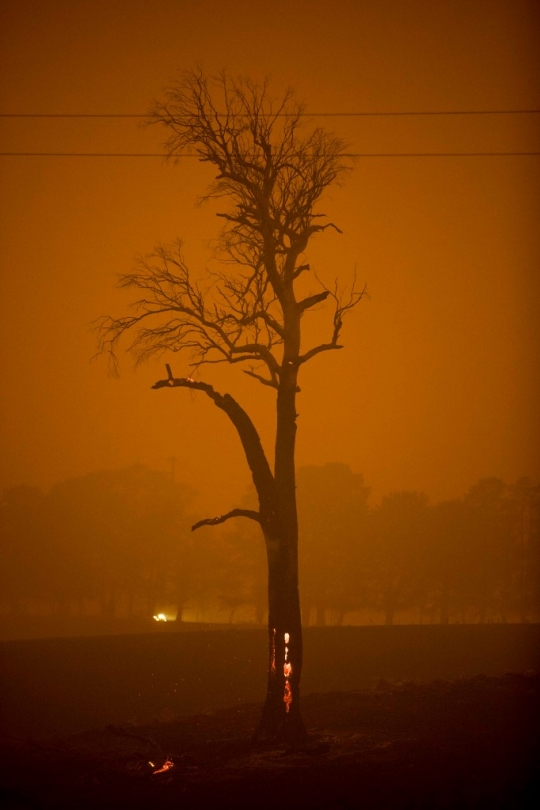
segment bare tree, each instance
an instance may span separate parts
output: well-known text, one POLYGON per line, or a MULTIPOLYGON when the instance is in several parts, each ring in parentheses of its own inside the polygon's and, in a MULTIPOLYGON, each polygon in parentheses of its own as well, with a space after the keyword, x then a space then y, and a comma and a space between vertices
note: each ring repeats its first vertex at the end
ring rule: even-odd
POLYGON ((212 165, 219 172, 204 198, 223 198, 229 203, 227 212, 217 214, 225 220, 218 246, 223 269, 211 275, 205 287, 193 278, 183 258, 180 241, 172 247, 159 246, 152 255, 141 260, 135 271, 120 278, 120 286, 135 289, 140 296, 131 314, 121 318, 103 318, 100 327, 100 349, 115 361, 117 344, 126 333, 133 334, 127 348, 141 361, 152 355, 190 349, 196 376, 202 364, 217 363, 242 364, 244 372, 266 387, 276 390, 275 457, 271 466, 252 420, 235 399, 192 377, 175 378, 167 363, 168 377, 155 383, 154 388, 186 388, 204 393, 230 418, 240 438, 258 496, 258 510, 237 508, 221 516, 199 521, 192 528, 220 523, 237 516, 259 522, 266 544, 268 562, 269 636, 268 692, 257 736, 300 741, 305 733, 300 711, 300 681, 302 666, 302 633, 298 586, 298 533, 295 479, 296 400, 300 367, 318 354, 343 348, 339 342, 343 317, 365 294, 352 284, 347 294, 321 284, 304 259, 309 240, 329 228, 340 230, 316 209, 323 192, 342 177, 349 165, 343 141, 317 127, 307 132, 303 126, 303 109, 289 91, 277 102, 269 96, 267 84, 258 85, 247 79, 234 80, 224 73, 208 80, 199 69, 188 72, 167 92, 165 101, 156 104, 150 118, 170 131, 166 146, 171 159, 187 152, 212 165), (304 313, 325 301, 332 302, 328 340, 304 350, 301 346, 301 323, 304 313), (314 278, 315 291, 300 294, 298 278, 314 278))

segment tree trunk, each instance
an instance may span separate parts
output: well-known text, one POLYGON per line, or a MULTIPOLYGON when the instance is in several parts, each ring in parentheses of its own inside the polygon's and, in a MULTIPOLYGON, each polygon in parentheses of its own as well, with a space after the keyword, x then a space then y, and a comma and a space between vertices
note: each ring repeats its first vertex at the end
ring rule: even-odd
POLYGON ((302 624, 298 583, 298 527, 296 497, 295 462, 297 366, 295 362, 299 352, 299 322, 297 318, 288 331, 277 398, 277 418, 275 452, 275 501, 268 522, 261 521, 267 547, 269 618, 268 624, 269 644, 267 695, 256 738, 271 738, 285 741, 294 748, 302 745, 306 737, 306 732, 300 711, 300 685, 303 656, 302 624))
POLYGON ((449 624, 449 608, 450 596, 448 583, 444 582, 442 587, 440 609, 440 624, 445 625, 449 624))
POLYGON ((325 605, 318 602, 315 606, 315 626, 326 626, 326 612, 325 605))
POLYGON ((269 644, 267 687, 267 694, 260 723, 255 735, 255 739, 276 739, 297 747, 305 740, 306 734, 300 711, 300 685, 303 656, 303 647, 301 613, 295 559, 288 554, 272 553, 272 542, 266 541, 269 548, 268 561, 268 590, 269 612, 268 632, 269 644))
POLYGON ((174 620, 178 623, 182 623, 183 621, 183 616, 184 602, 183 598, 178 597, 177 602, 177 611, 176 620, 174 620))

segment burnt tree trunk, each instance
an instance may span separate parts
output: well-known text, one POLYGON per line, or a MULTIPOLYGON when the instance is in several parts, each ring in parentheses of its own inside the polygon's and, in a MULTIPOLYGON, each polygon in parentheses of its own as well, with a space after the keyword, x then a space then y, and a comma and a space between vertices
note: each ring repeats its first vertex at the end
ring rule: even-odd
POLYGON ((267 695, 260 724, 255 736, 281 739, 295 746, 302 743, 306 734, 300 711, 300 686, 303 657, 302 626, 298 577, 298 527, 296 494, 295 449, 297 425, 296 403, 298 364, 300 349, 300 316, 292 290, 282 300, 285 326, 284 353, 280 371, 277 395, 275 457, 275 517, 266 529, 262 523, 266 543, 268 560, 269 638, 269 657, 267 695))
POLYGON ((268 629, 269 654, 268 659, 267 694, 260 723, 255 735, 255 739, 278 739, 294 745, 301 744, 305 737, 305 730, 300 711, 300 684, 302 668, 303 648, 298 585, 295 573, 295 561, 287 554, 269 552, 268 559, 269 620, 268 629))

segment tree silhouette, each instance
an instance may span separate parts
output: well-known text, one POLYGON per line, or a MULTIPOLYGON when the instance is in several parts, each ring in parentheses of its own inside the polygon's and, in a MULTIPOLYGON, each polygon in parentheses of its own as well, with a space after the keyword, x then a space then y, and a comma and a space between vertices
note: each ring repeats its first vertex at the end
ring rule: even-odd
POLYGON ((365 532, 368 512, 367 503, 369 488, 365 486, 363 476, 353 473, 345 463, 328 463, 322 466, 305 466, 298 470, 298 498, 300 529, 302 540, 300 551, 300 566, 302 585, 302 602, 304 623, 309 622, 310 614, 314 612, 315 624, 326 624, 326 609, 331 609, 336 614, 338 623, 342 623, 344 614, 363 605, 365 597, 363 586, 365 579, 361 549, 365 547, 365 532))
POLYGON ((42 576, 44 569, 50 575, 50 557, 44 512, 44 497, 39 489, 25 485, 20 485, 5 490, 0 500, 0 589, 2 602, 14 615, 25 613, 28 608, 28 602, 34 598, 46 596, 47 583, 42 576))
POLYGON ((298 586, 298 533, 295 479, 296 402, 300 367, 319 354, 343 348, 339 341, 344 316, 364 295, 352 285, 347 295, 323 285, 311 271, 304 254, 312 238, 330 228, 339 230, 317 207, 324 191, 343 176, 348 166, 343 142, 319 128, 303 131, 302 107, 288 90, 277 103, 269 94, 267 84, 258 85, 247 79, 234 80, 224 73, 209 80, 196 68, 168 90, 165 101, 155 104, 151 120, 165 126, 170 134, 165 145, 172 159, 187 150, 218 171, 205 197, 229 200, 228 210, 217 215, 225 220, 217 251, 226 268, 214 274, 206 287, 195 281, 182 255, 180 242, 171 248, 161 245, 119 284, 135 290, 139 296, 131 315, 102 319, 100 349, 114 360, 117 343, 127 332, 132 335, 128 348, 141 361, 152 355, 189 349, 196 370, 208 363, 240 364, 247 375, 276 392, 275 455, 272 466, 265 455, 255 424, 235 399, 192 377, 175 378, 167 364, 168 378, 158 381, 153 388, 186 388, 204 393, 229 417, 239 436, 257 493, 258 509, 237 508, 221 516, 199 521, 193 528, 221 523, 238 515, 259 522, 266 544, 268 566, 269 632, 268 692, 257 736, 286 738, 296 743, 305 734, 300 712, 300 681, 302 666, 302 633, 298 586), (304 313, 327 300, 334 304, 326 340, 307 349, 301 348, 301 324, 304 313))
POLYGON ((470 540, 468 547, 467 566, 472 576, 471 600, 477 611, 480 623, 485 623, 489 615, 493 614, 501 597, 508 589, 507 579, 510 569, 510 548, 512 539, 509 521, 508 505, 505 497, 507 486, 502 480, 492 477, 479 480, 466 494, 464 501, 469 510, 469 524, 470 540))
POLYGON ((156 611, 158 600, 163 599, 168 579, 175 576, 174 564, 183 550, 188 520, 186 512, 192 493, 189 487, 171 480, 170 475, 138 465, 118 470, 101 470, 66 480, 53 486, 46 499, 51 541, 49 550, 55 557, 53 592, 68 602, 76 598, 98 597, 102 614, 113 618, 117 614, 120 602, 126 599, 128 615, 132 615, 134 602, 144 602, 145 614, 149 619, 156 611))
POLYGON ((513 540, 513 560, 511 584, 513 605, 517 610, 521 622, 527 621, 527 615, 538 612, 540 591, 540 486, 535 484, 528 478, 521 478, 510 489, 510 497, 509 510, 512 518, 513 540))
POLYGON ((370 535, 372 560, 371 569, 371 586, 373 590, 373 604, 384 613, 386 625, 392 625, 397 611, 409 608, 418 603, 421 587, 421 559, 425 543, 428 510, 427 496, 422 493, 405 491, 392 493, 383 498, 381 503, 371 515, 371 530, 370 535))
POLYGON ((423 551, 422 569, 423 597, 421 608, 422 612, 429 605, 431 614, 438 613, 440 624, 449 624, 451 613, 459 608, 461 612, 461 620, 465 621, 466 608, 471 597, 471 576, 475 575, 468 564, 469 553, 474 541, 470 531, 471 515, 470 507, 461 498, 435 504, 429 508, 427 537, 423 551))

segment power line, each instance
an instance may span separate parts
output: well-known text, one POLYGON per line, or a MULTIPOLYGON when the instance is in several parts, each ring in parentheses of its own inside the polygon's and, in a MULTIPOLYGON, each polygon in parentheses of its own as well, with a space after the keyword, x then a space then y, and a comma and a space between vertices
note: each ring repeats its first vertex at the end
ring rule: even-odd
MULTIPOLYGON (((540 113, 540 109, 514 109, 510 110, 460 110, 438 111, 393 111, 371 112, 326 112, 298 113, 302 117, 387 117, 410 116, 458 116, 481 115, 513 115, 536 114, 540 113)), ((151 117, 150 113, 142 114, 104 113, 0 113, 0 118, 25 118, 108 119, 116 118, 137 119, 146 119, 151 117)), ((292 115, 288 113, 278 113, 277 117, 286 117, 292 115)), ((224 112, 217 115, 225 117, 224 112)))
MULTIPOLYGON (((175 159, 186 158, 203 159, 200 154, 187 153, 171 156, 164 153, 112 153, 90 152, 0 152, 0 157, 72 157, 81 158, 85 157, 94 158, 98 157, 111 158, 167 158, 171 157, 175 159)), ((515 156, 540 156, 540 151, 507 151, 505 152, 449 152, 427 153, 414 152, 400 153, 344 153, 340 157, 363 158, 396 158, 401 157, 408 158, 431 157, 492 157, 515 156)))

